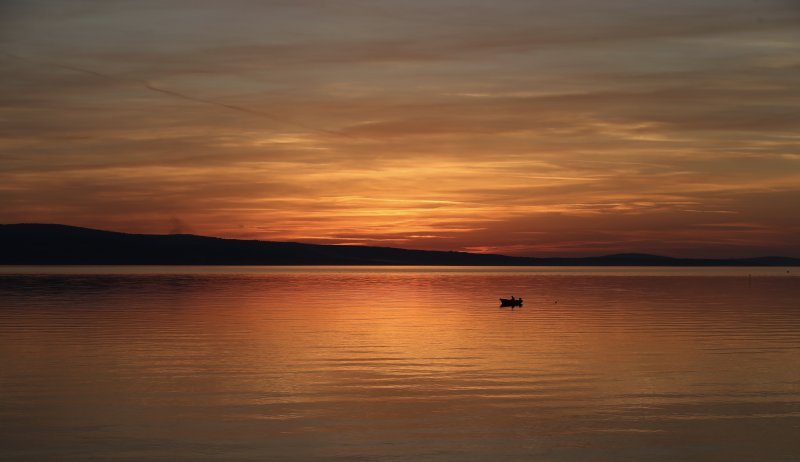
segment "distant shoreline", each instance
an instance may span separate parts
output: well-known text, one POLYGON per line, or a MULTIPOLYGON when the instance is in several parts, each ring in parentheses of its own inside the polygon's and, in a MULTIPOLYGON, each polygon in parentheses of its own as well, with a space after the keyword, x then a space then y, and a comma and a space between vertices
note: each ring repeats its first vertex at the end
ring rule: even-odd
POLYGON ((383 264, 379 263, 329 264, 249 264, 227 263, 193 264, 168 263, 54 263, 0 263, 0 267, 112 267, 116 266, 125 267, 190 267, 228 267, 233 268, 237 267, 254 268, 262 267, 289 268, 293 267, 302 268, 326 267, 337 268, 335 267, 369 268, 394 267, 403 268, 423 267, 434 268, 439 267, 448 268, 632 268, 738 268, 800 268, 800 263, 785 265, 763 264, 736 264, 732 263, 720 264, 585 264, 548 264, 508 265, 498 264, 494 265, 444 264, 383 264))
POLYGON ((331 266, 396 266, 555 267, 800 267, 800 258, 776 256, 725 259, 679 258, 637 253, 628 253, 590 257, 520 257, 492 254, 477 254, 464 252, 415 250, 387 247, 323 245, 286 242, 228 239, 183 234, 169 235, 131 234, 53 224, 0 224, 0 265, 49 266, 63 265, 98 266, 331 266))

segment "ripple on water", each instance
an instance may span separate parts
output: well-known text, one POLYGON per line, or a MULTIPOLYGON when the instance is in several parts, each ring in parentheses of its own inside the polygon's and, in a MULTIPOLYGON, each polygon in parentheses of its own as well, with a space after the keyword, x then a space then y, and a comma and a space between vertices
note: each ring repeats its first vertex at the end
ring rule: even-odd
POLYGON ((6 267, 0 277, 0 442, 9 460, 517 460, 790 461, 800 452, 796 430, 800 424, 800 286, 794 278, 765 273, 744 284, 741 270, 573 269, 288 268, 149 269, 140 267, 72 274, 64 267, 51 274, 13 274, 6 267), (525 306, 514 310, 497 307, 498 297, 524 296, 525 306))

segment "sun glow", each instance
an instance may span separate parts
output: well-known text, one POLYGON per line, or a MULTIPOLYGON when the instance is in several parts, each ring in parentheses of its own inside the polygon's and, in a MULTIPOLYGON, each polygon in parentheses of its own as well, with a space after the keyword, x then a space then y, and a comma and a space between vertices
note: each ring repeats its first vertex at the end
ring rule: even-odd
POLYGON ((794 38, 799 11, 775 2, 756 5, 684 5, 683 22, 666 21, 669 11, 633 4, 610 16, 600 4, 585 7, 597 14, 583 16, 567 7, 537 2, 501 2, 490 11, 469 5, 453 16, 441 5, 407 1, 380 8, 367 5, 356 14, 343 5, 328 7, 266 4, 247 15, 222 5, 196 5, 199 24, 182 22, 182 8, 163 5, 158 17, 176 19, 168 29, 98 4, 65 9, 58 17, 41 14, 47 6, 11 7, 1 20, 14 48, 3 54, 4 113, 10 122, 0 141, 0 199, 3 222, 54 222, 132 232, 184 231, 227 237, 335 243, 370 243, 428 249, 490 251, 531 255, 588 255, 606 252, 635 251, 691 256, 738 256, 800 253, 800 219, 785 208, 800 201, 795 65, 799 48, 794 38), (131 28, 152 31, 147 42, 132 40, 131 28), (377 29, 371 26, 389 14, 395 26, 377 29), (237 21, 207 24, 200 18, 237 17, 237 21), (755 7, 763 21, 752 22, 755 7))

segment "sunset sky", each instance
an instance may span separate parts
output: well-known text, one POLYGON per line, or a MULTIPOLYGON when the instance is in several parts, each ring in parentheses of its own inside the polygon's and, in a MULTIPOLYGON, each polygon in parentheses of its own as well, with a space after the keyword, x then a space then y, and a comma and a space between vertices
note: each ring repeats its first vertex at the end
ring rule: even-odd
POLYGON ((677 256, 724 257, 775 255, 800 256, 800 3, 796 0, 462 0, 88 1, 0 1, 0 223, 59 223, 129 232, 184 232, 225 237, 486 252, 538 256, 647 252, 677 256))

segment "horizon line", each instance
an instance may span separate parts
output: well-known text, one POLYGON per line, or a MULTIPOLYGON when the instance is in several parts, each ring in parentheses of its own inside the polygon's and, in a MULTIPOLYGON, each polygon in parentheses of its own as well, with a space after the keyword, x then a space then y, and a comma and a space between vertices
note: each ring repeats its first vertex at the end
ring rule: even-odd
POLYGON ((723 258, 711 257, 676 257, 668 255, 639 252, 621 252, 584 256, 545 256, 547 257, 510 255, 495 253, 481 253, 458 250, 436 250, 360 244, 325 244, 296 241, 282 241, 225 237, 188 233, 148 233, 120 231, 57 223, 19 222, 21 223, 0 223, 0 226, 54 226, 137 236, 186 236, 202 238, 237 241, 275 243, 327 247, 355 247, 389 249, 419 252, 448 253, 454 253, 478 256, 489 256, 520 259, 555 260, 587 260, 612 257, 652 257, 675 260, 714 261, 726 262, 744 260, 773 259, 771 258, 797 260, 800 264, 800 257, 784 255, 762 255, 751 257, 727 257, 723 258))

